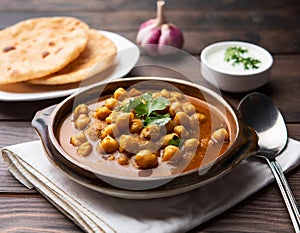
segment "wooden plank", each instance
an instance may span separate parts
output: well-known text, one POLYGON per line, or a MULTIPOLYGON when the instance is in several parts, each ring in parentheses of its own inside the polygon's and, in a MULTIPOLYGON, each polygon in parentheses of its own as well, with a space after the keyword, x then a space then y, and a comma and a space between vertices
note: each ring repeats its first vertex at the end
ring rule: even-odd
POLYGON ((32 127, 30 122, 7 122, 3 123, 3 121, 0 125, 0 147, 7 146, 23 142, 35 140, 39 139, 38 135, 37 134, 32 127))
MULTIPOLYGON (((250 10, 246 12, 240 11, 227 11, 229 10, 210 11, 194 8, 190 8, 188 12, 181 10, 174 10, 166 12, 168 21, 173 23, 186 31, 209 30, 230 30, 237 29, 258 30, 267 29, 271 30, 280 28, 289 30, 300 27, 299 26, 298 22, 300 17, 294 7, 287 10, 279 8, 266 12, 262 9, 252 11, 250 10)), ((17 22, 25 19, 46 16, 55 16, 59 15, 64 16, 66 15, 80 18, 92 26, 92 27, 122 31, 135 31, 141 23, 156 16, 156 12, 147 10, 124 10, 120 11, 113 11, 108 14, 96 12, 72 12, 68 11, 68 13, 55 11, 35 12, 26 11, 16 12, 0 12, 0 27, 4 28, 17 22)))
MULTIPOLYGON (((58 98, 54 99, 37 101, 26 101, 10 102, 0 101, 0 119, 21 120, 26 120, 31 121, 37 111, 41 110, 52 105, 54 105, 62 101, 65 98, 58 98)), ((1 126, 3 123, 0 122, 1 126)))
POLYGON ((32 197, 28 195, 26 196, 16 197, 4 196, 0 196, 0 231, 3 232, 69 232, 82 232, 73 222, 63 215, 45 199, 40 197, 32 197))
MULTIPOLYGON (((7 146, 24 142, 28 141, 37 140, 38 138, 37 134, 36 134, 31 126, 30 122, 7 122, 0 124, 0 148, 7 146)), ((8 171, 7 166, 4 162, 1 154, 0 157, 0 193, 5 193, 9 192, 16 193, 14 192, 21 193, 36 193, 35 189, 30 190, 25 187, 14 178, 12 174, 8 171)))
POLYGON ((287 124, 288 133, 289 137, 291 137, 292 138, 300 141, 300 124, 287 124))
MULTIPOLYGON (((154 10, 156 6, 154 0, 150 3, 146 1, 134 0, 103 1, 93 0, 86 1, 84 2, 80 0, 68 0, 64 1, 56 0, 43 1, 21 0, 1 0, 0 11, 8 12, 29 11, 54 11, 59 12, 82 11, 93 11, 102 12, 131 9, 136 10, 141 10, 145 9, 154 10)), ((267 9, 269 10, 281 8, 296 7, 299 5, 299 1, 295 0, 275 1, 269 0, 248 2, 247 0, 201 0, 203 1, 195 0, 178 0, 174 1, 167 1, 167 9, 191 9, 196 8, 206 10, 232 10, 249 11, 259 9, 267 9)))
MULTIPOLYGON (((283 25, 279 21, 284 22, 284 19, 275 22, 274 25, 281 25, 283 26, 277 26, 272 29, 268 29, 263 27, 264 22, 260 22, 250 27, 247 22, 239 23, 239 17, 235 19, 235 26, 227 26, 233 24, 227 23, 223 24, 222 22, 227 20, 221 17, 212 25, 211 23, 202 23, 202 21, 197 19, 190 19, 188 24, 185 23, 179 26, 184 29, 183 32, 185 40, 183 50, 194 55, 199 55, 202 49, 208 45, 216 42, 230 40, 239 40, 257 44, 267 49, 273 54, 295 54, 300 53, 300 44, 299 40, 300 34, 300 30, 298 26, 289 25, 288 23, 283 25), (246 24, 248 28, 247 30, 243 30, 246 24), (197 29, 197 21, 199 21, 199 26, 197 29)), ((141 18, 140 14, 133 18, 121 18, 117 21, 114 19, 120 16, 118 15, 109 18, 103 17, 99 14, 92 16, 89 14, 72 14, 69 16, 74 16, 79 18, 89 24, 92 28, 110 31, 120 34, 134 43, 136 42, 136 36, 140 23, 144 21, 147 17, 141 18)), ((41 13, 34 14, 22 13, 13 15, 0 14, 0 29, 24 19, 35 17, 60 15, 56 13, 49 14, 41 13)), ((183 21, 178 20, 179 24, 183 21)), ((293 22, 297 22, 296 18, 293 22)), ((290 18, 288 15, 286 18, 290 18)))

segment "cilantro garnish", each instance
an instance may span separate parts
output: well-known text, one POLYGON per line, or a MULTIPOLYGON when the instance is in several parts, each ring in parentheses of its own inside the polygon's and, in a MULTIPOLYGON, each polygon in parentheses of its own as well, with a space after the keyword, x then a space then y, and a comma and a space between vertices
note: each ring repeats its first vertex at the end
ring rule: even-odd
POLYGON ((160 114, 156 112, 162 110, 163 110, 170 104, 169 100, 163 97, 154 98, 153 100, 152 95, 152 93, 146 93, 139 97, 130 98, 128 102, 117 109, 126 112, 134 111, 137 117, 141 119, 143 122, 144 127, 151 125, 156 126, 162 126, 167 124, 171 119, 169 114, 160 114))
POLYGON ((225 53, 225 61, 228 62, 232 62, 232 64, 233 66, 237 64, 243 64, 245 70, 251 69, 249 68, 255 69, 259 68, 258 64, 262 63, 261 62, 260 60, 250 57, 246 57, 245 54, 246 53, 248 52, 248 49, 246 49, 239 47, 238 47, 235 46, 227 48, 227 49, 225 53))

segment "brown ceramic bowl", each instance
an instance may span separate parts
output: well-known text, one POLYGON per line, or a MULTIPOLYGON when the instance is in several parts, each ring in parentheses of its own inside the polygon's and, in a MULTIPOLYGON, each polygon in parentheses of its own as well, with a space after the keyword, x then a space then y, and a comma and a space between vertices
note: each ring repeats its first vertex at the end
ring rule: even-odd
POLYGON ((67 98, 59 104, 43 110, 37 113, 32 122, 33 127, 35 128, 40 136, 49 159, 53 164, 77 182, 104 193, 115 196, 129 198, 146 198, 163 197, 173 195, 191 190, 215 180, 228 172, 257 149, 257 137, 254 130, 243 124, 234 108, 220 96, 207 88, 188 82, 170 78, 152 77, 137 77, 133 78, 127 78, 106 83, 98 84, 67 98), (72 112, 74 107, 81 103, 91 104, 97 101, 102 96, 112 95, 115 90, 119 87, 126 89, 134 85, 144 88, 154 90, 160 90, 170 85, 185 94, 205 101, 223 114, 224 119, 227 123, 229 132, 231 136, 230 144, 225 152, 208 160, 199 167, 183 172, 179 172, 175 174, 161 173, 158 175, 154 172, 155 168, 150 171, 142 171, 119 168, 116 173, 113 168, 88 164, 89 162, 79 159, 67 152, 60 142, 61 128, 62 124, 72 112))

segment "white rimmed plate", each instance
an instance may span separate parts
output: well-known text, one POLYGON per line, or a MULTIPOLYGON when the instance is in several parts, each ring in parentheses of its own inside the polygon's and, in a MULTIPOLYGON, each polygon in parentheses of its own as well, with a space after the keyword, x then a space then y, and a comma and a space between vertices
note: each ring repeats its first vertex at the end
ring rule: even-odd
MULTIPOLYGON (((48 99, 67 96, 74 93, 83 87, 78 87, 78 84, 61 85, 53 86, 36 85, 32 85, 25 83, 15 83, 17 84, 0 85, 0 101, 32 101, 48 99)), ((124 76, 134 67, 137 62, 139 58, 140 54, 139 50, 137 46, 127 39, 115 33, 110 32, 106 31, 98 31, 106 36, 114 42, 117 48, 117 55, 112 66, 103 72, 101 74, 101 81, 106 81, 115 79, 120 78, 124 76)), ((91 80, 91 84, 93 84, 91 80)))

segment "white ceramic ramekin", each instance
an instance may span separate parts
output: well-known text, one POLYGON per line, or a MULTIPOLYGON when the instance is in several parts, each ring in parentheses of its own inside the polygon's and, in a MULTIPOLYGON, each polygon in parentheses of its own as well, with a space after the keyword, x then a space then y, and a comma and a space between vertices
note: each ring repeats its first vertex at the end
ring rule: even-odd
POLYGON ((239 41, 228 41, 224 42, 221 42, 210 45, 202 50, 200 57, 201 61, 201 71, 202 75, 207 81, 223 91, 234 92, 244 92, 252 90, 262 86, 268 82, 269 78, 270 71, 273 63, 273 59, 271 55, 268 51, 263 48, 253 44, 239 41), (225 55, 226 49, 233 46, 240 47, 248 50, 248 53, 244 55, 260 60, 259 67, 256 69, 252 68, 245 70, 242 64, 233 65, 229 62, 225 62, 225 55))

